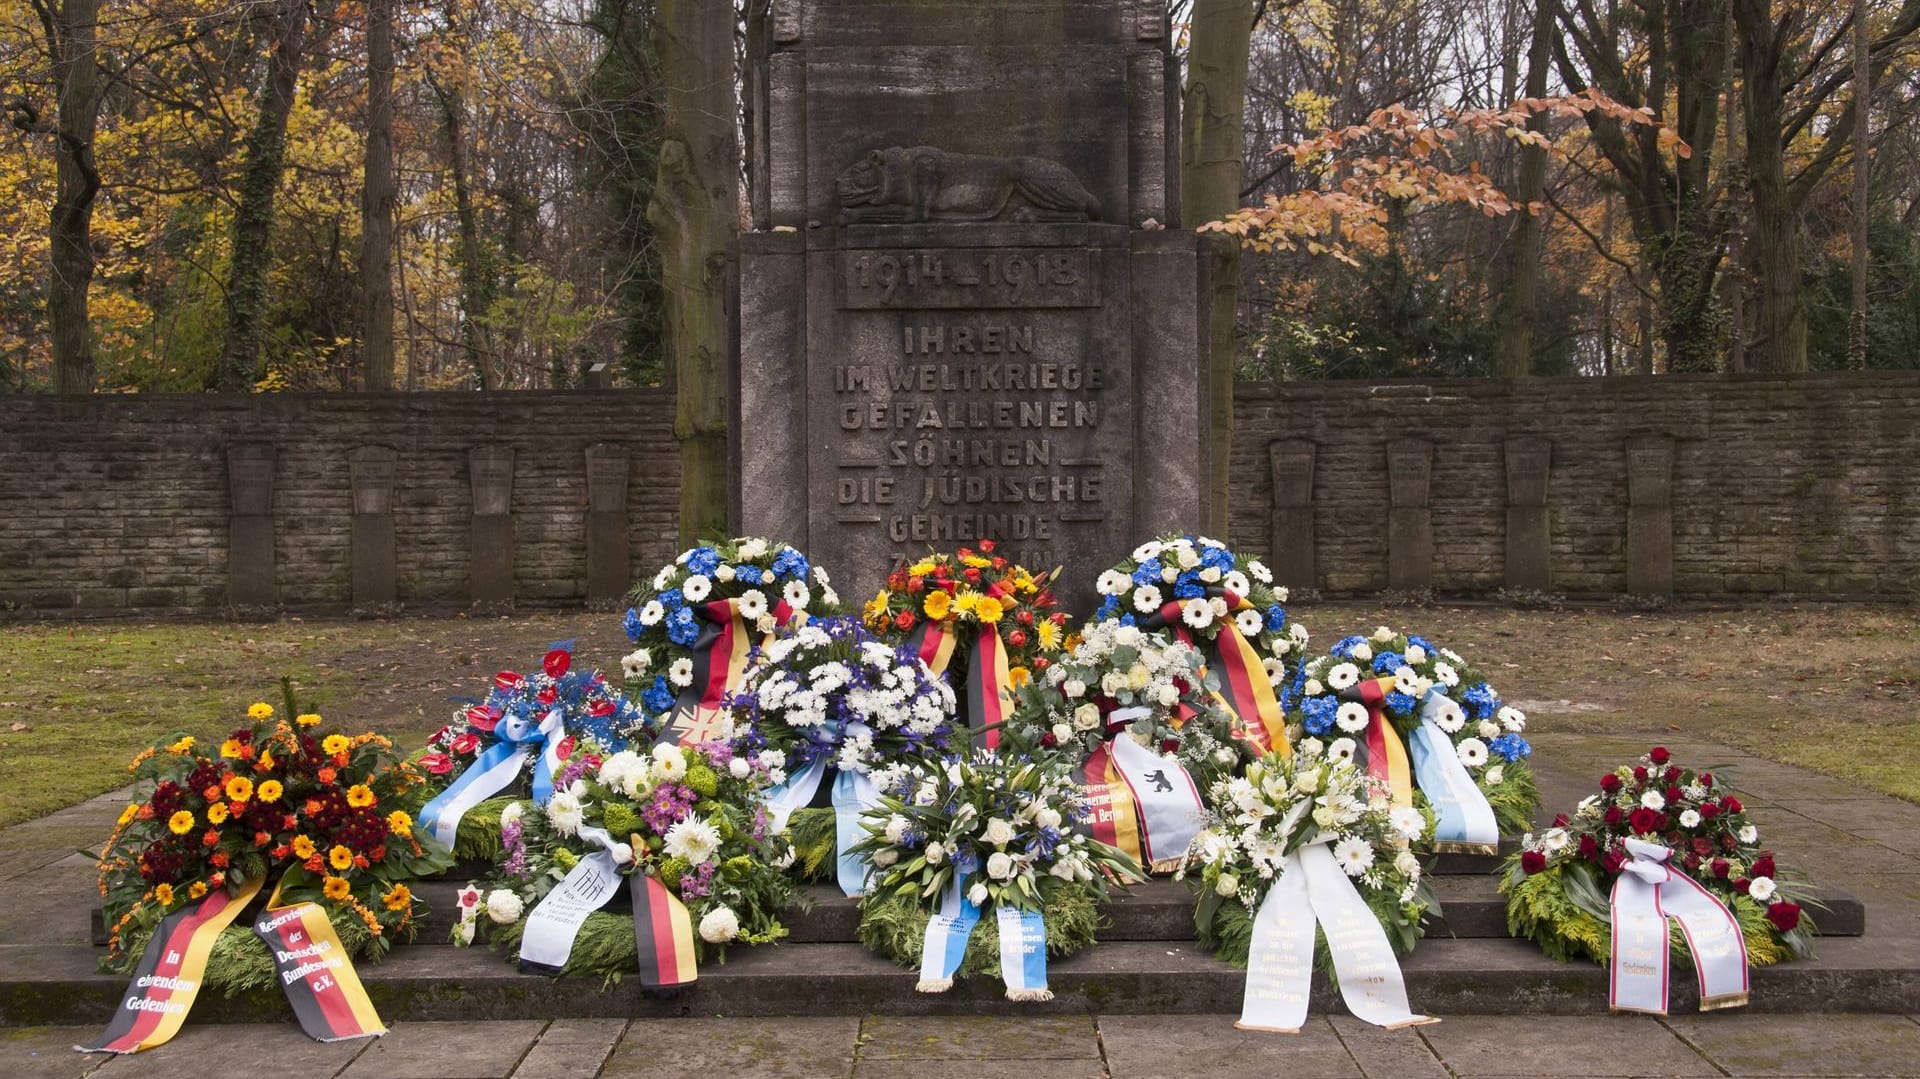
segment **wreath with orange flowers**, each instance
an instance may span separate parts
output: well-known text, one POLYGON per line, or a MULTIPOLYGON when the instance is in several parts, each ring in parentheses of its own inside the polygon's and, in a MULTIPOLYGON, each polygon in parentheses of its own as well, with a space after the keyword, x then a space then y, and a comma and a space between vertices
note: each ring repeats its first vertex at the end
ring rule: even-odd
POLYGON ((1015 684, 1022 684, 1057 660, 1066 640, 1069 614, 1062 610, 1051 587, 1059 569, 1037 573, 995 553, 996 542, 983 539, 977 548, 962 547, 952 554, 934 553, 892 572, 885 587, 863 608, 864 621, 874 632, 896 643, 909 638, 930 622, 955 634, 958 652, 969 651, 983 628, 999 630, 1015 684))
MULTIPOLYGON (((409 884, 451 866, 453 859, 446 849, 413 827, 413 807, 425 777, 396 753, 390 739, 370 732, 350 735, 328 726, 319 714, 298 713, 290 723, 265 702, 249 707, 248 721, 212 746, 184 733, 171 736, 139 754, 128 768, 146 796, 127 805, 99 855, 99 892, 112 946, 102 968, 126 974, 137 963, 148 938, 165 916, 221 887, 237 893, 248 883, 264 878, 263 898, 277 881, 282 902, 313 901, 326 910, 346 946, 358 954, 377 954, 412 932, 423 909, 409 884)), ((224 932, 205 979, 210 985, 236 991, 272 980, 272 958, 245 922, 224 932)))

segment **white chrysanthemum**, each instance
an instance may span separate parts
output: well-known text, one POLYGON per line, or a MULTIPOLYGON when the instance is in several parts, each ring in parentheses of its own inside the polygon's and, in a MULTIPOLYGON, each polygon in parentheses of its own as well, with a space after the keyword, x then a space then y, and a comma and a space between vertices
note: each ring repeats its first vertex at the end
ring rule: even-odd
POLYGON ((1758 837, 1757 829, 1753 824, 1742 825, 1737 834, 1737 838, 1742 844, 1751 846, 1757 843, 1758 837))
POLYGON ((795 611, 805 611, 811 599, 811 593, 804 582, 796 579, 788 582, 783 591, 783 598, 789 607, 795 611))
POLYGON ((1649 790, 1643 793, 1640 800, 1641 805, 1649 810, 1660 811, 1666 807, 1666 800, 1663 794, 1658 791, 1649 790))
POLYGON ((1273 579, 1271 571, 1259 560, 1255 559, 1248 562, 1246 568, 1248 574, 1263 584, 1271 584, 1273 579))
POLYGON ((1348 701, 1341 704, 1336 713, 1336 724, 1340 729, 1349 733, 1358 733, 1366 729, 1371 719, 1370 714, 1364 705, 1357 702, 1348 701))
POLYGON ((712 592, 712 582, 707 576, 695 574, 688 577, 682 586, 682 592, 686 600, 690 603, 697 603, 703 601, 712 592))
POLYGON ((693 680, 693 662, 691 658, 683 657, 674 661, 668 668, 668 680, 672 685, 684 688, 690 686, 693 680))
POLYGON ((660 779, 667 782, 674 782, 685 777, 688 767, 684 750, 678 745, 663 742, 655 745, 651 751, 653 773, 660 779))
POLYGON ((732 908, 722 905, 713 908, 700 920, 699 932, 702 939, 707 942, 717 944, 726 944, 738 936, 740 929, 738 918, 732 908))
POLYGON ((526 803, 519 801, 510 802, 501 812, 500 817, 501 827, 504 829, 521 820, 525 811, 526 803))
POLYGON ((598 773, 599 781, 604 785, 621 793, 629 798, 638 798, 640 785, 646 780, 649 765, 638 755, 628 749, 608 756, 602 763, 598 773))
POLYGON ((1163 597, 1160 589, 1152 585, 1144 585, 1135 590, 1133 597, 1133 606, 1137 612, 1150 614, 1158 611, 1163 602, 1163 597))
POLYGON ((1410 842, 1420 839, 1425 830, 1425 817, 1420 811, 1410 806, 1400 806, 1390 811, 1390 822, 1393 828, 1410 842))
POLYGON ((660 623, 664 617, 665 610, 662 604, 657 600, 649 600, 640 610, 638 616, 640 623, 646 627, 651 627, 660 623))
POLYGON ((1243 609, 1234 616, 1237 625, 1242 635, 1250 638, 1258 635, 1264 630, 1264 620, 1258 611, 1250 609, 1243 609))
POLYGON ((1456 752, 1462 764, 1469 768, 1479 768, 1488 761, 1488 746, 1478 738, 1467 738, 1456 744, 1456 752))
POLYGON ((1182 622, 1196 629, 1205 629, 1213 623, 1215 615, 1213 608, 1204 597, 1187 601, 1182 610, 1182 622))
POLYGON ((1360 678, 1360 670, 1354 663, 1343 662, 1334 666, 1327 674, 1326 681, 1329 688, 1336 692, 1344 691, 1356 685, 1360 678))
POLYGON ((508 889, 496 889, 488 893, 485 900, 485 908, 490 919, 497 924, 507 925, 518 921, 524 912, 524 904, 518 894, 508 889))
POLYGON ((1335 861, 1350 878, 1358 878, 1365 874, 1374 864, 1374 852, 1372 846, 1365 839, 1355 836, 1349 836, 1340 840, 1334 845, 1333 854, 1335 861))
POLYGON ((1761 876, 1752 879, 1749 884, 1748 893, 1754 900, 1764 903, 1769 902, 1777 892, 1777 887, 1774 881, 1769 877, 1761 876))
POLYGON ((584 822, 584 805, 578 797, 569 791, 558 791, 551 796, 546 806, 546 816, 556 831, 567 836, 575 835, 584 822))
POLYGON ((738 611, 743 620, 755 622, 770 612, 768 600, 764 592, 757 589, 749 589, 741 594, 737 602, 738 611))
POLYGON ((622 657, 622 671, 625 678, 629 680, 635 680, 643 677, 651 665, 651 657, 650 650, 643 648, 639 648, 622 657))
POLYGON ((664 837, 663 852, 669 857, 681 857, 696 866, 709 861, 719 849, 720 839, 718 832, 712 824, 705 819, 697 816, 690 816, 670 826, 664 837))

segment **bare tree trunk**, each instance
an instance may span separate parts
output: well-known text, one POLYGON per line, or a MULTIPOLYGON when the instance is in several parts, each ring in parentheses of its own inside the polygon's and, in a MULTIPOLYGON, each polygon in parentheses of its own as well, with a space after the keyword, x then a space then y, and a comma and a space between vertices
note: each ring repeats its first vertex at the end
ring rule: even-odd
POLYGON ((684 545, 726 531, 731 400, 726 282, 726 252, 739 227, 740 148, 737 127, 733 5, 709 0, 659 0, 655 17, 665 108, 657 182, 646 215, 664 243, 666 363, 676 390, 675 433, 681 448, 680 534, 684 545))
POLYGON ((95 371, 89 320, 89 291, 95 264, 91 238, 91 217, 100 182, 92 152, 102 93, 97 54, 96 24, 99 0, 65 0, 58 9, 36 5, 43 19, 53 59, 57 114, 51 128, 25 107, 15 121, 20 128, 54 135, 57 188, 49 225, 51 268, 47 299, 56 391, 65 394, 92 393, 95 371))
MULTIPOLYGON (((1542 267, 1543 221, 1532 209, 1544 201, 1546 158, 1546 147, 1530 145, 1521 149, 1516 197, 1525 207, 1515 226, 1507 289, 1503 297, 1499 327, 1500 373, 1507 377, 1525 377, 1531 373, 1531 359, 1542 267)), ((1536 0, 1524 96, 1537 99, 1545 96, 1557 10, 1556 0, 1536 0)), ((1545 113, 1534 113, 1527 125, 1530 131, 1544 133, 1547 125, 1545 113)))
POLYGON ((1853 0, 1852 77, 1855 106, 1854 124, 1851 259, 1851 301, 1849 327, 1848 364, 1853 370, 1867 367, 1868 352, 1867 335, 1870 203, 1869 168, 1871 161, 1870 131, 1871 79, 1869 34, 1864 0, 1853 0))
POLYGON ((449 88, 429 79, 442 107, 459 236, 460 304, 460 333, 462 344, 483 391, 500 390, 502 379, 491 336, 485 321, 493 305, 495 281, 480 233, 479 212, 474 200, 466 143, 465 103, 459 88, 449 88))
MULTIPOLYGON (((1254 9, 1247 0, 1194 0, 1182 114, 1181 220, 1190 228, 1223 218, 1239 207, 1244 174, 1245 104, 1254 9)), ((1237 242, 1216 242, 1203 247, 1203 256, 1211 259, 1210 321, 1208 325, 1211 517, 1208 530, 1224 536, 1230 502, 1229 469, 1234 422, 1233 399, 1237 357, 1237 326, 1241 252, 1237 242)))
POLYGON ((280 0, 274 16, 274 45, 255 123, 248 137, 236 205, 226 295, 228 317, 223 347, 212 375, 212 388, 224 392, 247 392, 258 379, 262 323, 266 299, 266 277, 271 258, 271 234, 275 197, 283 175, 288 118, 294 102, 305 45, 307 12, 305 0, 280 0))
POLYGON ((1747 180, 1752 203, 1751 242, 1752 262, 1757 275, 1756 338, 1751 344, 1750 368, 1763 371, 1804 371, 1807 367, 1805 310, 1802 301, 1801 243, 1798 208, 1787 187, 1782 120, 1786 80, 1782 67, 1786 52, 1782 39, 1790 30, 1786 21, 1775 25, 1769 0, 1733 0, 1733 15, 1738 28, 1744 95, 1747 180))
MULTIPOLYGON (((1728 226, 1728 270, 1722 277, 1725 304, 1728 312, 1727 371, 1734 373, 1745 373, 1747 338, 1745 296, 1747 268, 1744 237, 1747 215, 1741 212, 1738 200, 1728 200, 1732 213, 1728 226)), ((1736 95, 1736 65, 1729 65, 1725 109, 1729 121, 1725 124, 1726 144, 1724 161, 1737 161, 1738 150, 1737 139, 1741 125, 1731 120, 1739 113, 1739 102, 1736 95)), ((1730 10, 1728 35, 1733 33, 1730 10)))
POLYGON ((392 147, 394 59, 392 49, 393 0, 368 0, 367 121, 361 213, 363 230, 361 251, 363 384, 368 391, 392 390, 395 379, 394 320, 392 281, 392 256, 396 194, 392 147))

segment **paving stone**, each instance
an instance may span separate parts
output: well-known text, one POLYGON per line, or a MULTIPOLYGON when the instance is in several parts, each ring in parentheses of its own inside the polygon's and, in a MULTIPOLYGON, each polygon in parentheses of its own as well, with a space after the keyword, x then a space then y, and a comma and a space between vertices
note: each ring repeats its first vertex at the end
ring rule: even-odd
POLYGON ((1920 1025, 1902 1015, 1784 1015, 1712 1014, 1672 1017, 1667 1025, 1733 1076, 1920 1076, 1920 1025))
POLYGON ((958 1016, 924 1017, 870 1016, 861 1024, 861 1060, 905 1059, 982 1060, 1009 1059, 1079 1059, 1100 1057, 1100 1044, 1092 1016, 958 1016))
MULTIPOLYGON (((972 1060, 954 1066, 954 1070, 945 1074, 964 1079, 1105 1079, 1110 1074, 1116 1079, 1159 1079, 1182 1074, 1176 1072, 1154 1071, 1128 1073, 1108 1072, 1099 1059, 1070 1060, 1056 1059, 1026 1060, 972 1060)), ((853 1074, 854 1079, 934 1079, 925 1060, 901 1059, 860 1061, 853 1074)), ((1209 1076, 1227 1076, 1233 1073, 1215 1070, 1206 1072, 1209 1076)))
POLYGON ((320 1079, 340 1073, 367 1050, 374 1038, 322 1044, 311 1039, 295 1023, 255 1024, 194 1024, 191 1020, 170 1042, 137 1054, 104 1058, 107 1062, 91 1075, 92 1079, 203 1079, 211 1074, 268 1070, 301 1079, 320 1079))
POLYGON ((655 1079, 665 1073, 689 1076, 712 1076, 724 1079, 843 1079, 852 1074, 860 1020, 854 1017, 823 1018, 713 1019, 634 1020, 606 1063, 600 1079, 655 1079))
POLYGON ((0 1074, 12 1079, 81 1079, 108 1062, 105 1056, 77 1053, 73 1047, 97 1038, 101 1032, 100 1028, 81 1026, 0 1028, 0 1074))
POLYGON ((627 1021, 619 1019, 574 1019, 554 1021, 548 1027, 512 1074, 513 1079, 594 1079, 626 1029, 627 1021))
POLYGON ((1142 1077, 1202 1077, 1223 1079, 1285 1075, 1291 1079, 1361 1079, 1365 1075, 1324 1017, 1310 1017, 1299 1036, 1236 1030, 1237 1015, 1122 1015, 1099 1017, 1098 1026, 1108 1066, 1115 1079, 1142 1077))
POLYGON ((1713 1076, 1719 1072, 1693 1048, 1649 1017, 1626 1016, 1594 1017, 1458 1016, 1419 1030, 1452 1074, 1462 1077, 1565 1075, 1600 1077, 1657 1076, 1713 1076))
POLYGON ((387 1036, 376 1040, 344 1073, 342 1079, 504 1079, 514 1071, 546 1024, 538 1020, 489 1022, 409 1022, 395 1025, 387 1036))
POLYGON ((1329 1015, 1329 1021, 1348 1051, 1370 1079, 1446 1079, 1448 1074, 1431 1048, 1422 1036, 1422 1032, 1433 1029, 1435 1025, 1399 1030, 1384 1030, 1348 1015, 1329 1015))

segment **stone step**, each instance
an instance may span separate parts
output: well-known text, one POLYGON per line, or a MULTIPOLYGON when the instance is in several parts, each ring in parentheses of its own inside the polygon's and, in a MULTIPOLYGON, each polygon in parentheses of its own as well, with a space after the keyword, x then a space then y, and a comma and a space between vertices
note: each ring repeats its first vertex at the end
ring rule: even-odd
MULTIPOLYGON (((1049 981, 1057 999, 1040 1005, 1007 1003, 997 983, 974 978, 939 996, 915 993, 916 975, 849 943, 797 943, 736 951, 726 963, 705 966, 696 985, 674 992, 647 992, 631 977, 607 987, 592 979, 549 979, 521 975, 496 952, 445 947, 400 947, 379 963, 361 964, 359 973, 385 1021, 711 1015, 745 1016, 895 1014, 1234 1013, 1240 1006, 1245 974, 1182 943, 1120 940, 1050 964, 1049 981)), ((1525 942, 1490 939, 1425 941, 1403 965, 1413 1007, 1432 1015, 1601 1015, 1606 1007, 1606 971, 1594 964, 1556 964, 1525 942)), ((1817 960, 1756 969, 1752 975, 1752 1010, 1760 1012, 1920 1012, 1920 939, 1860 937, 1823 940, 1817 960)), ((118 1005, 126 979, 96 973, 97 951, 82 946, 0 946, 0 1025, 105 1024, 118 1005)), ((197 1002, 192 1022, 282 1022, 289 1016, 285 999, 270 991, 229 998, 211 995, 197 1002)), ((1678 1014, 1695 1010, 1698 992, 1691 977, 1676 971, 1672 1007, 1678 1014)), ((1333 1011, 1338 1004, 1326 978, 1315 975, 1314 1011, 1333 1011)))

